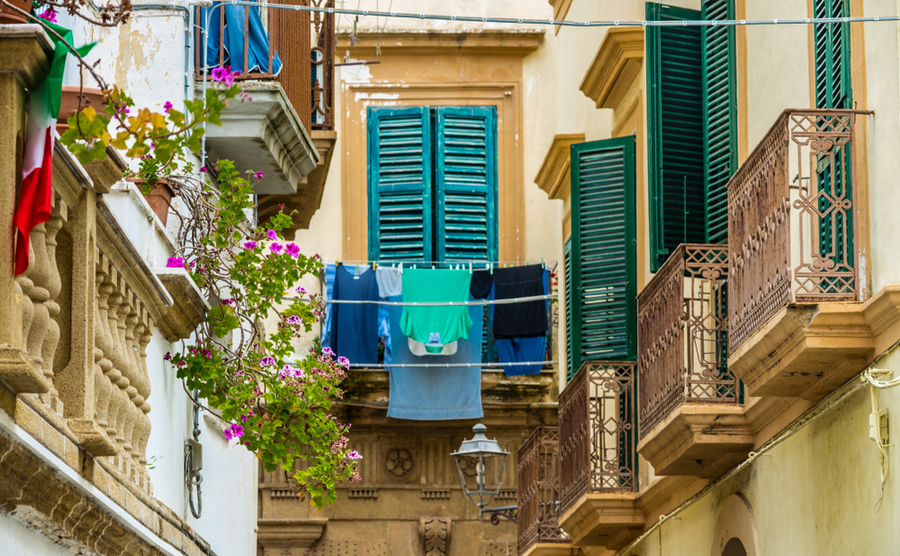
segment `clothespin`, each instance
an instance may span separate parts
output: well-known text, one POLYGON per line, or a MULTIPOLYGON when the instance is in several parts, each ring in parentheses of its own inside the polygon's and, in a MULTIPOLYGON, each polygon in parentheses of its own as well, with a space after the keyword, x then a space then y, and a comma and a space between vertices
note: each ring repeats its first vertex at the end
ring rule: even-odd
POLYGON ((545 269, 546 269, 546 266, 544 258, 542 256, 541 262, 542 268, 545 269))
POLYGON ((402 276, 403 270, 403 264, 401 261, 399 268, 400 273, 402 276))
POLYGON ((435 268, 435 265, 434 264, 430 265, 432 266, 432 270, 436 269, 435 268))
POLYGON ((469 270, 471 276, 473 273, 472 267, 472 263, 470 260, 469 265, 469 270))
POLYGON ((489 270, 491 275, 493 275, 493 263, 489 263, 489 270))

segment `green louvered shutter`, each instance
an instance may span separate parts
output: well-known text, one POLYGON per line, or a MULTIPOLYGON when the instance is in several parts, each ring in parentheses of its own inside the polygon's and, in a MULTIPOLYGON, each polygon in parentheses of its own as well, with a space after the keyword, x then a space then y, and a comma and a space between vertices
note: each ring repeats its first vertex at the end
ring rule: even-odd
MULTIPOLYGON (((847 109, 852 108, 851 66, 850 49, 850 23, 815 23, 814 27, 815 47, 815 88, 817 108, 847 109)), ((849 17, 849 8, 847 0, 814 0, 814 13, 816 18, 832 18, 849 17)))
POLYGON ((376 261, 392 261, 432 260, 432 179, 431 126, 429 109, 421 107, 404 108, 368 108, 368 122, 369 242, 369 259, 376 261))
MULTIPOLYGON (((704 178, 706 202, 705 212, 706 220, 706 243, 726 243, 728 234, 727 183, 737 169, 737 108, 735 82, 735 28, 731 26, 702 27, 703 60, 704 156, 704 178)), ((734 20, 734 0, 703 0, 702 19, 707 20, 734 20)))
POLYGON ((567 284, 570 310, 567 314, 571 345, 571 373, 576 373, 583 362, 594 360, 636 360, 636 273, 635 139, 631 136, 621 138, 571 145, 572 231, 570 261, 571 277, 567 284))
POLYGON ((566 319, 565 324, 566 346, 566 356, 567 368, 566 370, 567 382, 571 381, 574 377, 576 370, 574 364, 572 345, 573 341, 572 310, 572 270, 571 247, 572 243, 571 238, 565 242, 564 251, 565 303, 565 311, 566 319))
MULTIPOLYGON (((651 270, 655 272, 679 243, 704 243, 706 239, 704 169, 704 135, 701 30, 700 26, 672 26, 668 27, 647 27, 646 34, 648 98, 648 147, 650 215, 651 270)), ((652 3, 646 3, 647 20, 659 21, 700 19, 700 11, 652 3)))
POLYGON ((436 253, 440 261, 468 261, 475 260, 496 261, 498 248, 496 199, 497 191, 497 163, 496 110, 491 107, 443 107, 435 109, 435 132, 436 230, 436 253))

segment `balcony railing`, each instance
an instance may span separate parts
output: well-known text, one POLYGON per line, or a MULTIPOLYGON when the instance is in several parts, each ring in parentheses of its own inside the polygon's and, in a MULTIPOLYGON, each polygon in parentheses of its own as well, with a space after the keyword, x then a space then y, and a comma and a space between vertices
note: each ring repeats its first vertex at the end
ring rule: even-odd
MULTIPOLYGON (((217 41, 218 51, 214 59, 207 59, 206 66, 212 68, 222 65, 246 68, 237 80, 276 81, 281 85, 307 131, 333 129, 333 96, 335 36, 334 13, 297 11, 285 9, 264 9, 265 4, 260 2, 260 8, 248 6, 231 6, 231 10, 243 8, 243 21, 236 22, 245 30, 242 49, 237 52, 229 52, 223 39, 217 41), (254 66, 251 51, 255 45, 267 38, 265 62, 254 66), (251 10, 258 10, 265 36, 252 35, 256 26, 251 25, 251 10), (239 65, 235 65, 232 56, 244 61, 239 65), (282 68, 277 71, 279 60, 282 68)), ((282 2, 268 2, 268 5, 276 4, 334 8, 334 0, 286 0, 282 2)), ((203 33, 197 33, 195 66, 198 80, 203 77, 203 33)), ((217 8, 212 14, 211 30, 224 29, 227 21, 226 8, 217 8)), ((208 11, 197 7, 195 19, 205 26, 208 11)))
POLYGON ((731 247, 729 298, 730 348, 733 352, 769 318, 790 302, 859 301, 859 290, 856 203, 857 190, 853 177, 857 167, 854 157, 855 116, 865 112, 846 110, 788 110, 781 115, 755 150, 729 182, 729 243, 731 247))
POLYGON ((691 245, 683 244, 676 249, 638 297, 638 326, 640 435, 642 439, 679 406, 686 403, 734 403, 738 401, 738 380, 727 370, 727 319, 728 245, 691 245))
POLYGON ((559 496, 560 476, 559 453, 559 429, 555 427, 538 427, 517 452, 518 467, 517 471, 518 497, 517 522, 518 528, 518 553, 523 554, 535 543, 561 543, 570 541, 559 527, 559 496))
POLYGON ((561 473, 560 496, 560 515, 572 507, 585 493, 610 493, 636 490, 636 439, 634 399, 635 376, 638 364, 631 362, 605 362, 586 362, 560 395, 559 400, 560 457, 561 473))

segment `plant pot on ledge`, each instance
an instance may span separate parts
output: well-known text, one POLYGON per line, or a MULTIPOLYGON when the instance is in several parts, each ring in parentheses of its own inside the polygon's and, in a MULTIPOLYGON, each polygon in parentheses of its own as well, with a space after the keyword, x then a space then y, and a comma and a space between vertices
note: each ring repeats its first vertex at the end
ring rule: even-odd
MULTIPOLYGON (((79 99, 79 86, 63 86, 59 114, 56 125, 57 133, 61 136, 68 128, 68 119, 78 111, 79 99)), ((103 92, 100 89, 84 87, 83 92, 85 99, 85 105, 92 106, 95 110, 99 112, 103 110, 107 104, 104 100, 103 92)))
MULTIPOLYGON (((167 217, 172 198, 174 197, 175 193, 166 180, 160 179, 151 189, 150 193, 142 193, 145 199, 164 227, 167 225, 167 217)), ((126 181, 136 184, 140 190, 143 185, 143 180, 136 178, 130 178, 126 181)))
MULTIPOLYGON (((19 13, 12 10, 0 3, 0 24, 27 24, 28 22, 27 18, 19 13)), ((21 0, 6 0, 12 5, 26 12, 30 12, 32 8, 32 0, 23 1, 21 0)))

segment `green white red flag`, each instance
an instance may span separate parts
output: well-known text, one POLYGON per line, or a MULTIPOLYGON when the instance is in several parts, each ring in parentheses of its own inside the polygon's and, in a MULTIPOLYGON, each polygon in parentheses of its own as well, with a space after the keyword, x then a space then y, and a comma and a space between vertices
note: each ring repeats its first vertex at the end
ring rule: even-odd
MULTIPOLYGON (((55 47, 49 74, 35 91, 31 93, 22 169, 22 180, 18 203, 14 217, 14 225, 16 229, 15 274, 19 275, 27 270, 30 245, 30 234, 33 228, 50 219, 52 206, 52 162, 55 139, 55 126, 60 107, 63 78, 68 51, 65 45, 56 37, 48 33, 55 47)), ((57 33, 67 44, 72 44, 73 38, 72 30, 45 21, 41 22, 57 33)), ((75 50, 83 57, 95 45, 95 42, 75 50)))

